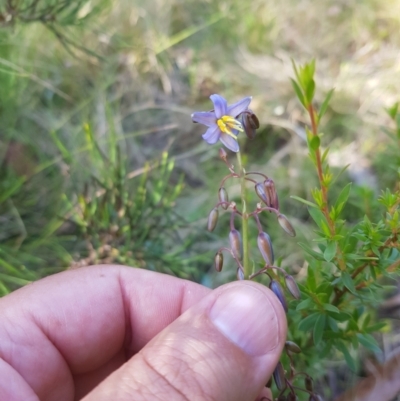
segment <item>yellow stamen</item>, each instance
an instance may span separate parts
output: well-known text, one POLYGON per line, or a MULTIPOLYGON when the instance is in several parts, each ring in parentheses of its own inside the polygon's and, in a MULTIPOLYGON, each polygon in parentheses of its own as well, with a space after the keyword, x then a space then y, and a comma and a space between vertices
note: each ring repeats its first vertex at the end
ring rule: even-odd
POLYGON ((220 130, 235 139, 237 139, 235 134, 233 134, 232 130, 236 130, 240 132, 243 132, 243 130, 241 122, 230 116, 225 115, 223 116, 217 120, 217 124, 220 130))

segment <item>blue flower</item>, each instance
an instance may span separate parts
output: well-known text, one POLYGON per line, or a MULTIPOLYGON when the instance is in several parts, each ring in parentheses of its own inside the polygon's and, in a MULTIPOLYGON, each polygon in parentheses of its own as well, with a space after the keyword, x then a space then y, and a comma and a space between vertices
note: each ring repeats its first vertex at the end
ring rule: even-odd
POLYGON ((247 110, 252 98, 248 97, 244 98, 236 103, 228 106, 226 100, 221 96, 217 94, 214 94, 210 96, 214 106, 214 110, 209 112, 196 112, 191 115, 193 122, 201 123, 209 128, 202 137, 209 144, 214 144, 219 140, 229 149, 234 152, 239 152, 239 146, 236 138, 239 133, 244 131, 241 122, 236 118, 242 113, 247 110))

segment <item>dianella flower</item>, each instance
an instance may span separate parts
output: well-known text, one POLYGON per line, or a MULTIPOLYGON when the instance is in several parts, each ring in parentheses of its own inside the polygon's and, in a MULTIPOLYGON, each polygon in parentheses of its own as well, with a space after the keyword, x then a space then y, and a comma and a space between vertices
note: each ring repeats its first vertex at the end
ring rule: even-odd
POLYGON ((234 152, 239 152, 239 145, 237 141, 237 135, 245 130, 238 118, 243 112, 247 110, 252 98, 248 97, 244 98, 236 103, 228 106, 227 101, 221 96, 217 94, 214 94, 209 97, 213 101, 214 109, 208 112, 196 112, 191 115, 193 122, 200 123, 208 127, 207 131, 202 136, 205 141, 209 144, 214 144, 219 140, 229 149, 234 152))

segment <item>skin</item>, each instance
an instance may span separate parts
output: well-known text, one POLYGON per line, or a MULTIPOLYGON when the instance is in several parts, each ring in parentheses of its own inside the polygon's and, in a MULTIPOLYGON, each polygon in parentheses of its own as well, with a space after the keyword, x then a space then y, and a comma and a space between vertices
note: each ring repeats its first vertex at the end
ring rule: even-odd
POLYGON ((67 271, 41 280, 18 290, 0 300, 0 399, 12 401, 70 401, 83 399, 87 401, 170 400, 251 401, 271 396, 265 386, 278 360, 286 337, 286 323, 284 313, 277 299, 267 288, 251 282, 236 282, 212 290, 191 282, 148 271, 120 266, 103 265, 67 271), (249 345, 251 352, 245 351, 223 333, 213 322, 214 305, 228 294, 234 297, 236 293, 247 293, 268 304, 274 325, 269 339, 269 331, 265 330, 266 351, 249 345))

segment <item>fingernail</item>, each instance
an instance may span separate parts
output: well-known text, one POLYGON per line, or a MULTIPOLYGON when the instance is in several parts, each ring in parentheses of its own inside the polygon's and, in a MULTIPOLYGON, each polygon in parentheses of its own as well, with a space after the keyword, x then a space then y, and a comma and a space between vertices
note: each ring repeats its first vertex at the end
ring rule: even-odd
POLYGON ((210 319, 222 334, 248 354, 252 356, 260 356, 265 354, 274 349, 279 343, 279 323, 275 308, 279 305, 274 305, 271 300, 267 289, 259 289, 244 283, 243 284, 235 283, 235 285, 222 291, 210 311, 210 319))

